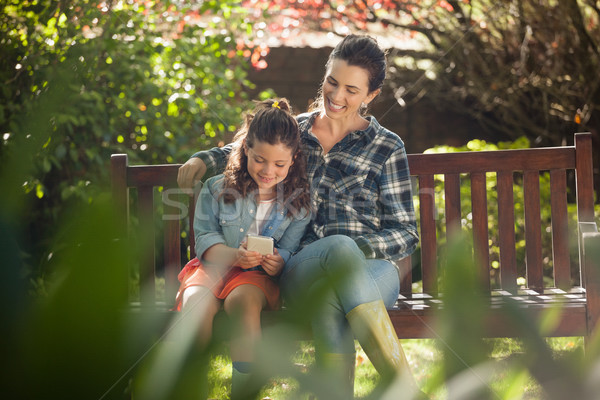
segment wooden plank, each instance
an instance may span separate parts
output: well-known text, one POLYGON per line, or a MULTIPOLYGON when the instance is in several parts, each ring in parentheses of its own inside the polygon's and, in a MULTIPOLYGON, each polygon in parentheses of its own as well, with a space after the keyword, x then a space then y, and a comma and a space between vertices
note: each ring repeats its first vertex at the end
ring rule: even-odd
POLYGON ((398 268, 399 277, 400 281, 400 295, 407 297, 412 297, 412 258, 413 257, 409 256, 402 259, 395 261, 398 268))
POLYGON ((476 264, 479 268, 480 281, 484 292, 490 292, 490 268, 489 245, 488 222, 486 177, 485 173, 471 173, 471 194, 473 233, 474 256, 476 264))
POLYGON ((543 268, 542 255, 541 232, 540 198, 539 175, 539 171, 527 170, 523 175, 524 206, 525 216, 526 259, 526 263, 527 281, 528 287, 537 291, 543 291, 543 268))
MULTIPOLYGON (((440 310, 433 310, 392 309, 387 311, 400 339, 427 338, 438 338, 442 336, 437 320, 440 310)), ((551 331, 545 332, 545 336, 554 337, 582 336, 586 334, 586 308, 584 303, 570 307, 554 306, 558 313, 558 321, 551 331)), ((516 319, 510 317, 510 309, 499 308, 491 309, 487 312, 483 322, 483 336, 491 338, 500 337, 517 337, 523 334, 522 326, 514 324, 516 319)), ((537 308, 523 308, 519 311, 526 319, 537 325, 547 314, 547 308, 539 307, 537 308)))
POLYGON ((575 168, 575 150, 573 146, 566 147, 528 149, 504 151, 463 152, 443 153, 409 154, 408 158, 411 174, 416 175, 448 173, 495 172, 507 172, 530 169, 539 170, 549 170, 555 168, 575 168))
POLYGON ((180 164, 163 164, 161 165, 154 165, 132 166, 128 167, 128 173, 127 180, 129 186, 154 186, 177 187, 177 176, 180 164))
POLYGON ((436 215, 434 184, 434 175, 421 175, 419 179, 420 224, 421 258, 422 272, 423 292, 435 294, 438 290, 437 279, 437 248, 436 227, 435 223, 436 215))
MULTIPOLYGON (((117 240, 121 241, 128 242, 129 200, 129 190, 126 179, 127 175, 128 158, 126 154, 113 154, 111 157, 111 182, 112 198, 118 231, 116 232, 117 240)), ((124 291, 120 294, 123 301, 127 301, 129 297, 128 285, 124 285, 124 291)), ((126 268, 122 273, 122 278, 124 282, 128 282, 129 278, 129 272, 126 268)), ((124 248, 128 249, 131 247, 126 244, 124 248)))
POLYGON ((550 171, 551 213, 552 239, 553 268, 554 274, 554 283, 556 287, 566 290, 571 287, 571 269, 569 253, 568 219, 567 198, 566 173, 564 169, 550 171))
POLYGON ((448 243, 452 242, 452 238, 461 228, 461 210, 460 187, 460 174, 445 174, 444 177, 445 204, 446 220, 446 234, 448 243))
POLYGON ((592 144, 592 138, 590 133, 575 133, 576 161, 576 186, 577 190, 578 222, 594 222, 594 198, 593 175, 592 144))
POLYGON ((499 172, 497 176, 498 210, 498 221, 499 243, 501 287, 510 292, 515 293, 517 289, 517 282, 516 284, 517 275, 515 239, 514 214, 513 183, 513 176, 512 172, 499 172))
POLYGON ((142 186, 138 188, 138 207, 139 229, 138 234, 140 246, 138 250, 140 265, 140 300, 143 307, 154 307, 156 298, 155 295, 155 267, 154 216, 153 193, 154 188, 151 186, 142 186))
MULTIPOLYGON (((173 306, 176 294, 179 286, 178 275, 182 267, 181 258, 181 232, 179 219, 164 220, 164 231, 163 238, 164 248, 163 252, 164 260, 165 288, 165 300, 169 306, 173 306)), ((178 209, 168 205, 164 205, 164 210, 165 214, 172 212, 174 213, 178 209)))

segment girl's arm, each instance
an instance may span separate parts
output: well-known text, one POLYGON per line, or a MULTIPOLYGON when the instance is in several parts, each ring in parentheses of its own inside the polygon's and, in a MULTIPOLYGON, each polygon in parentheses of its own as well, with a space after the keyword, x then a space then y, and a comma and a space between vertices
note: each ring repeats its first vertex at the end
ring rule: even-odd
POLYGON ((262 265, 266 273, 272 276, 276 276, 280 274, 285 263, 293 252, 297 249, 305 231, 307 225, 310 221, 311 216, 309 212, 301 211, 304 213, 294 218, 283 234, 277 245, 274 255, 263 256, 262 265))
POLYGON ((284 261, 286 263, 291 254, 297 249, 304 234, 307 226, 311 219, 311 213, 306 210, 301 210, 299 214, 294 216, 292 221, 283 234, 277 245, 278 250, 284 261))
POLYGON ((217 215, 219 208, 218 197, 218 193, 213 191, 215 186, 214 179, 221 179, 221 177, 207 180, 203 186, 199 194, 196 204, 194 219, 195 247, 198 258, 206 264, 218 266, 220 271, 224 272, 232 266, 240 266, 243 268, 249 268, 260 264, 261 255, 256 252, 246 250, 244 244, 238 248, 233 248, 226 245, 226 241, 219 224, 217 215))

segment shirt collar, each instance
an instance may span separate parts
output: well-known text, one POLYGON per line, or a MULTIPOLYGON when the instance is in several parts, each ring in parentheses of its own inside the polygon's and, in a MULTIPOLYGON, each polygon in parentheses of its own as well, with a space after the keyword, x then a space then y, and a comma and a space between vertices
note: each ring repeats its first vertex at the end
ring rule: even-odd
MULTIPOLYGON (((375 139, 377 132, 381 129, 379 124, 375 117, 371 116, 367 116, 366 118, 369 122, 369 124, 365 129, 351 132, 342 140, 347 141, 361 140, 366 143, 370 143, 375 139)), ((318 115, 320 111, 315 111, 309 114, 308 118, 304 119, 299 125, 301 131, 306 133, 307 137, 311 138, 313 140, 317 140, 310 132, 310 128, 313 124, 315 119, 318 115)))

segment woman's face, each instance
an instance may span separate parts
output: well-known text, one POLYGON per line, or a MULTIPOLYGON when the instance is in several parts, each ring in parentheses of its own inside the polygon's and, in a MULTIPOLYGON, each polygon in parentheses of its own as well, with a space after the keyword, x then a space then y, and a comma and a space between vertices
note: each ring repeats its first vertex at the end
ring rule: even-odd
POLYGON ((333 119, 339 119, 351 116, 357 114, 362 103, 368 104, 378 94, 379 90, 369 93, 369 76, 367 70, 358 66, 350 66, 346 61, 339 59, 334 59, 330 65, 326 73, 322 89, 324 107, 327 116, 333 119))
POLYGON ((244 145, 247 158, 247 168, 250 175, 256 183, 258 187, 261 200, 266 200, 272 198, 275 194, 275 186, 286 178, 293 161, 292 149, 288 147, 280 142, 276 144, 272 145, 266 142, 256 141, 251 148, 244 145))

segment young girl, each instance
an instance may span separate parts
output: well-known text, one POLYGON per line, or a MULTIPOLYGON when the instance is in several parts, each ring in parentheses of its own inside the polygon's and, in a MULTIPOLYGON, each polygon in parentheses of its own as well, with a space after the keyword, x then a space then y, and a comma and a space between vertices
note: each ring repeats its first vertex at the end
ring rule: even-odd
POLYGON ((275 309, 279 307, 279 289, 276 279, 281 272, 286 261, 298 246, 310 217, 310 194, 305 172, 305 159, 300 150, 300 135, 297 122, 286 99, 264 101, 257 104, 253 113, 246 116, 244 125, 236 136, 234 149, 230 155, 224 174, 210 178, 204 183, 197 202, 194 222, 196 259, 191 260, 179 274, 181 284, 176 300, 176 309, 193 313, 202 313, 199 334, 200 344, 206 344, 211 337, 213 317, 222 308, 236 323, 232 333, 230 349, 233 363, 232 398, 238 398, 252 367, 254 344, 261 336, 260 315, 263 308, 275 309), (274 251, 272 255, 264 255, 246 248, 247 235, 261 235, 274 238, 274 251))

